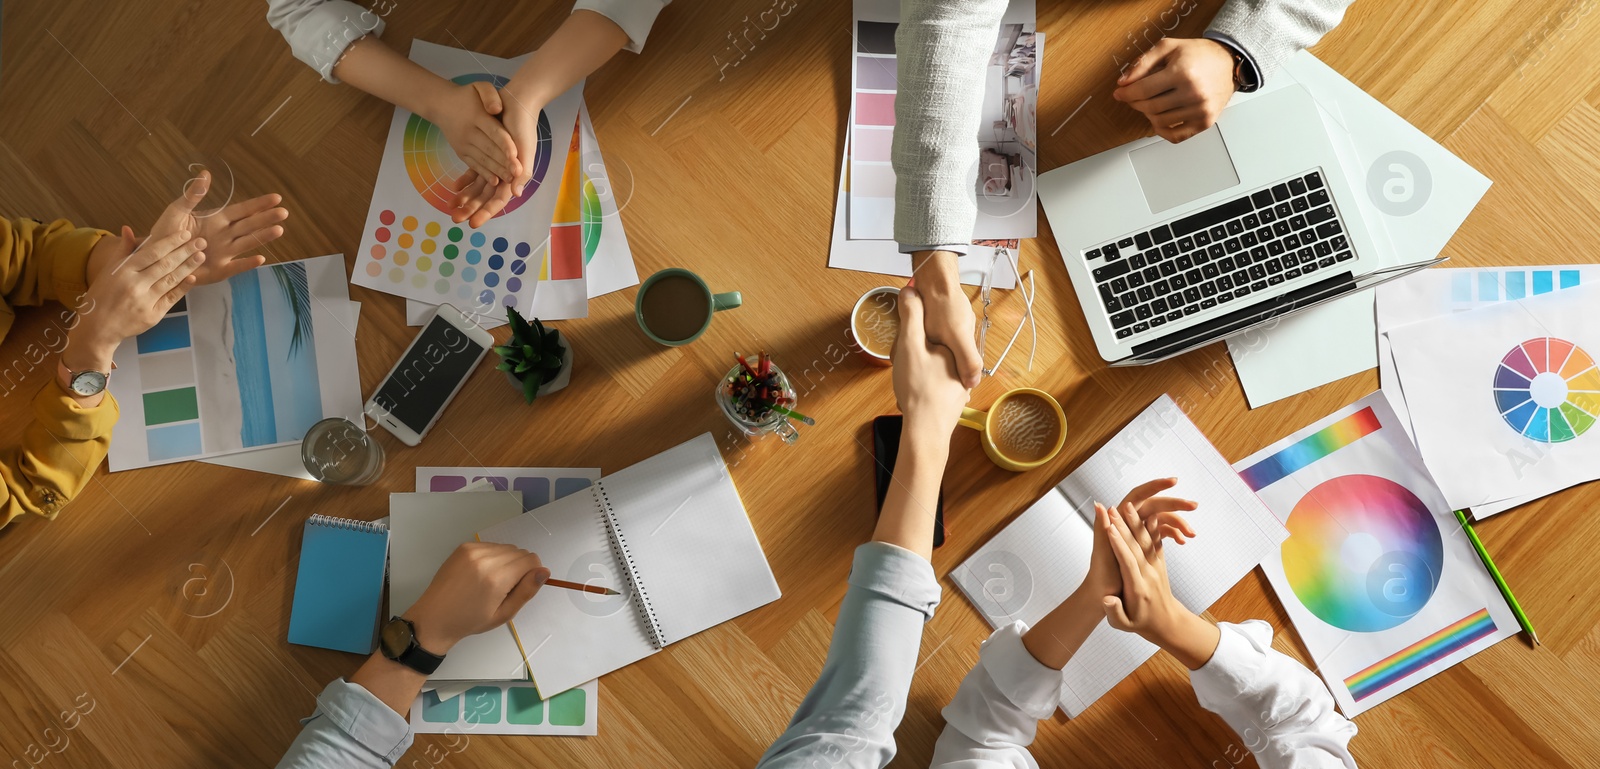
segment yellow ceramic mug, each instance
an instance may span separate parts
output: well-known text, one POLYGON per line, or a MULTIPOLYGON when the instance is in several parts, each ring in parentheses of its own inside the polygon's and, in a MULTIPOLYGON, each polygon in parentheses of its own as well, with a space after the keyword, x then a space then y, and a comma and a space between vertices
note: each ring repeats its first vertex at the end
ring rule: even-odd
POLYGON ((969 407, 963 409, 959 424, 980 431, 983 448, 994 463, 1005 469, 1019 472, 1039 467, 1054 458, 1063 446, 1067 427, 1064 412, 1056 400, 1046 392, 1032 388, 1017 388, 1004 393, 996 400, 987 413, 969 407))

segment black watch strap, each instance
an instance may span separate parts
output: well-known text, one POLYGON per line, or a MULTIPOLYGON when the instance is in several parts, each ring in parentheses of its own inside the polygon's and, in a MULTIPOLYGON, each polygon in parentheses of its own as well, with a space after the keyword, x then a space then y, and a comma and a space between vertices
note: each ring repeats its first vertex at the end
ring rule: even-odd
POLYGON ((414 625, 408 620, 401 617, 392 617, 389 624, 402 623, 406 626, 406 635, 409 640, 406 646, 397 653, 393 653, 387 644, 380 643, 384 656, 424 675, 432 675, 442 664, 446 657, 431 653, 419 645, 415 638, 414 625))

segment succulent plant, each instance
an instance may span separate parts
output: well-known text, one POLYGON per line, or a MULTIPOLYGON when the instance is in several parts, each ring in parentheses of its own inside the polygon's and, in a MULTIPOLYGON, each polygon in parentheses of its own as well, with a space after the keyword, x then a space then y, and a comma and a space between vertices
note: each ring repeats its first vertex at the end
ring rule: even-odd
POLYGON ((507 315, 511 333, 508 343, 493 348, 502 359, 496 368, 509 374, 520 383, 526 402, 531 403, 537 396, 539 388, 560 376, 566 347, 557 329, 546 329, 538 319, 526 320, 513 308, 507 307, 507 315))

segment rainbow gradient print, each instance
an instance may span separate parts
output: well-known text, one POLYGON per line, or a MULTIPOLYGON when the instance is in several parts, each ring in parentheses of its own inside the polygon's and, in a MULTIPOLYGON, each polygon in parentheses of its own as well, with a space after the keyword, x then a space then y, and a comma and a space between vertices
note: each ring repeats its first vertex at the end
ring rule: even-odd
POLYGON ((1369 406, 1283 449, 1240 472, 1240 476, 1253 491, 1258 491, 1321 459, 1367 435, 1379 430, 1382 426, 1373 410, 1369 406))
POLYGON ((1283 568, 1294 594, 1311 613, 1330 625, 1350 632, 1376 632, 1396 627, 1417 613, 1428 602, 1439 582, 1444 560, 1442 539, 1433 515, 1417 496, 1396 482, 1372 475, 1346 475, 1320 483, 1297 502, 1286 523, 1291 534, 1281 547, 1283 568))
POLYGON ((1571 342, 1553 337, 1542 337, 1526 341, 1511 349, 1500 362, 1493 381, 1493 395, 1497 410, 1511 428, 1527 438, 1544 443, 1558 443, 1572 440, 1589 430, 1600 416, 1600 372, 1591 356, 1571 342))
MULTIPOLYGON (((406 123, 402 145, 402 158, 408 175, 420 196, 436 209, 447 215, 454 213, 455 192, 450 188, 456 178, 467 170, 465 164, 457 159, 440 128, 416 114, 412 114, 406 123)), ((496 217, 511 213, 533 195, 543 181, 553 153, 551 129, 545 114, 541 110, 538 126, 538 141, 533 162, 533 175, 520 196, 513 197, 496 217)), ((475 82, 488 82, 500 89, 508 82, 509 78, 483 73, 456 76, 452 82, 463 85, 475 82)))
POLYGON ((1487 609, 1480 610, 1434 633, 1345 679, 1344 683, 1354 701, 1359 701, 1391 684, 1440 660, 1495 632, 1496 626, 1487 609))

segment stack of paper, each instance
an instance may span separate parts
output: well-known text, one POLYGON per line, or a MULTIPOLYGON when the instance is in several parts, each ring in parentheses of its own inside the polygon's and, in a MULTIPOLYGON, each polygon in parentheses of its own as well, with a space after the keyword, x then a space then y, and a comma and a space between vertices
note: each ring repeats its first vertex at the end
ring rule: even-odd
MULTIPOLYGON (((974 245, 959 262, 963 283, 979 284, 991 273, 993 287, 1014 288, 1018 277, 1007 259, 997 257, 996 246, 1017 247, 1017 239, 1036 236, 1037 101, 1044 34, 1036 32, 1034 0, 1012 0, 1002 21, 988 67, 983 113, 974 165, 978 169, 975 193, 978 210, 974 245)), ((899 4, 894 0, 855 0, 852 67, 853 95, 836 205, 829 267, 905 276, 910 274, 910 255, 902 254, 893 236, 896 180, 890 159, 894 127, 897 78, 895 35, 899 22, 899 4)))
POLYGON ((1595 362, 1600 355, 1599 266, 1574 266, 1436 271, 1421 273, 1379 289, 1379 325, 1386 341, 1384 387, 1405 420, 1427 465, 1452 508, 1469 508, 1480 518, 1600 476, 1600 374, 1595 362))

